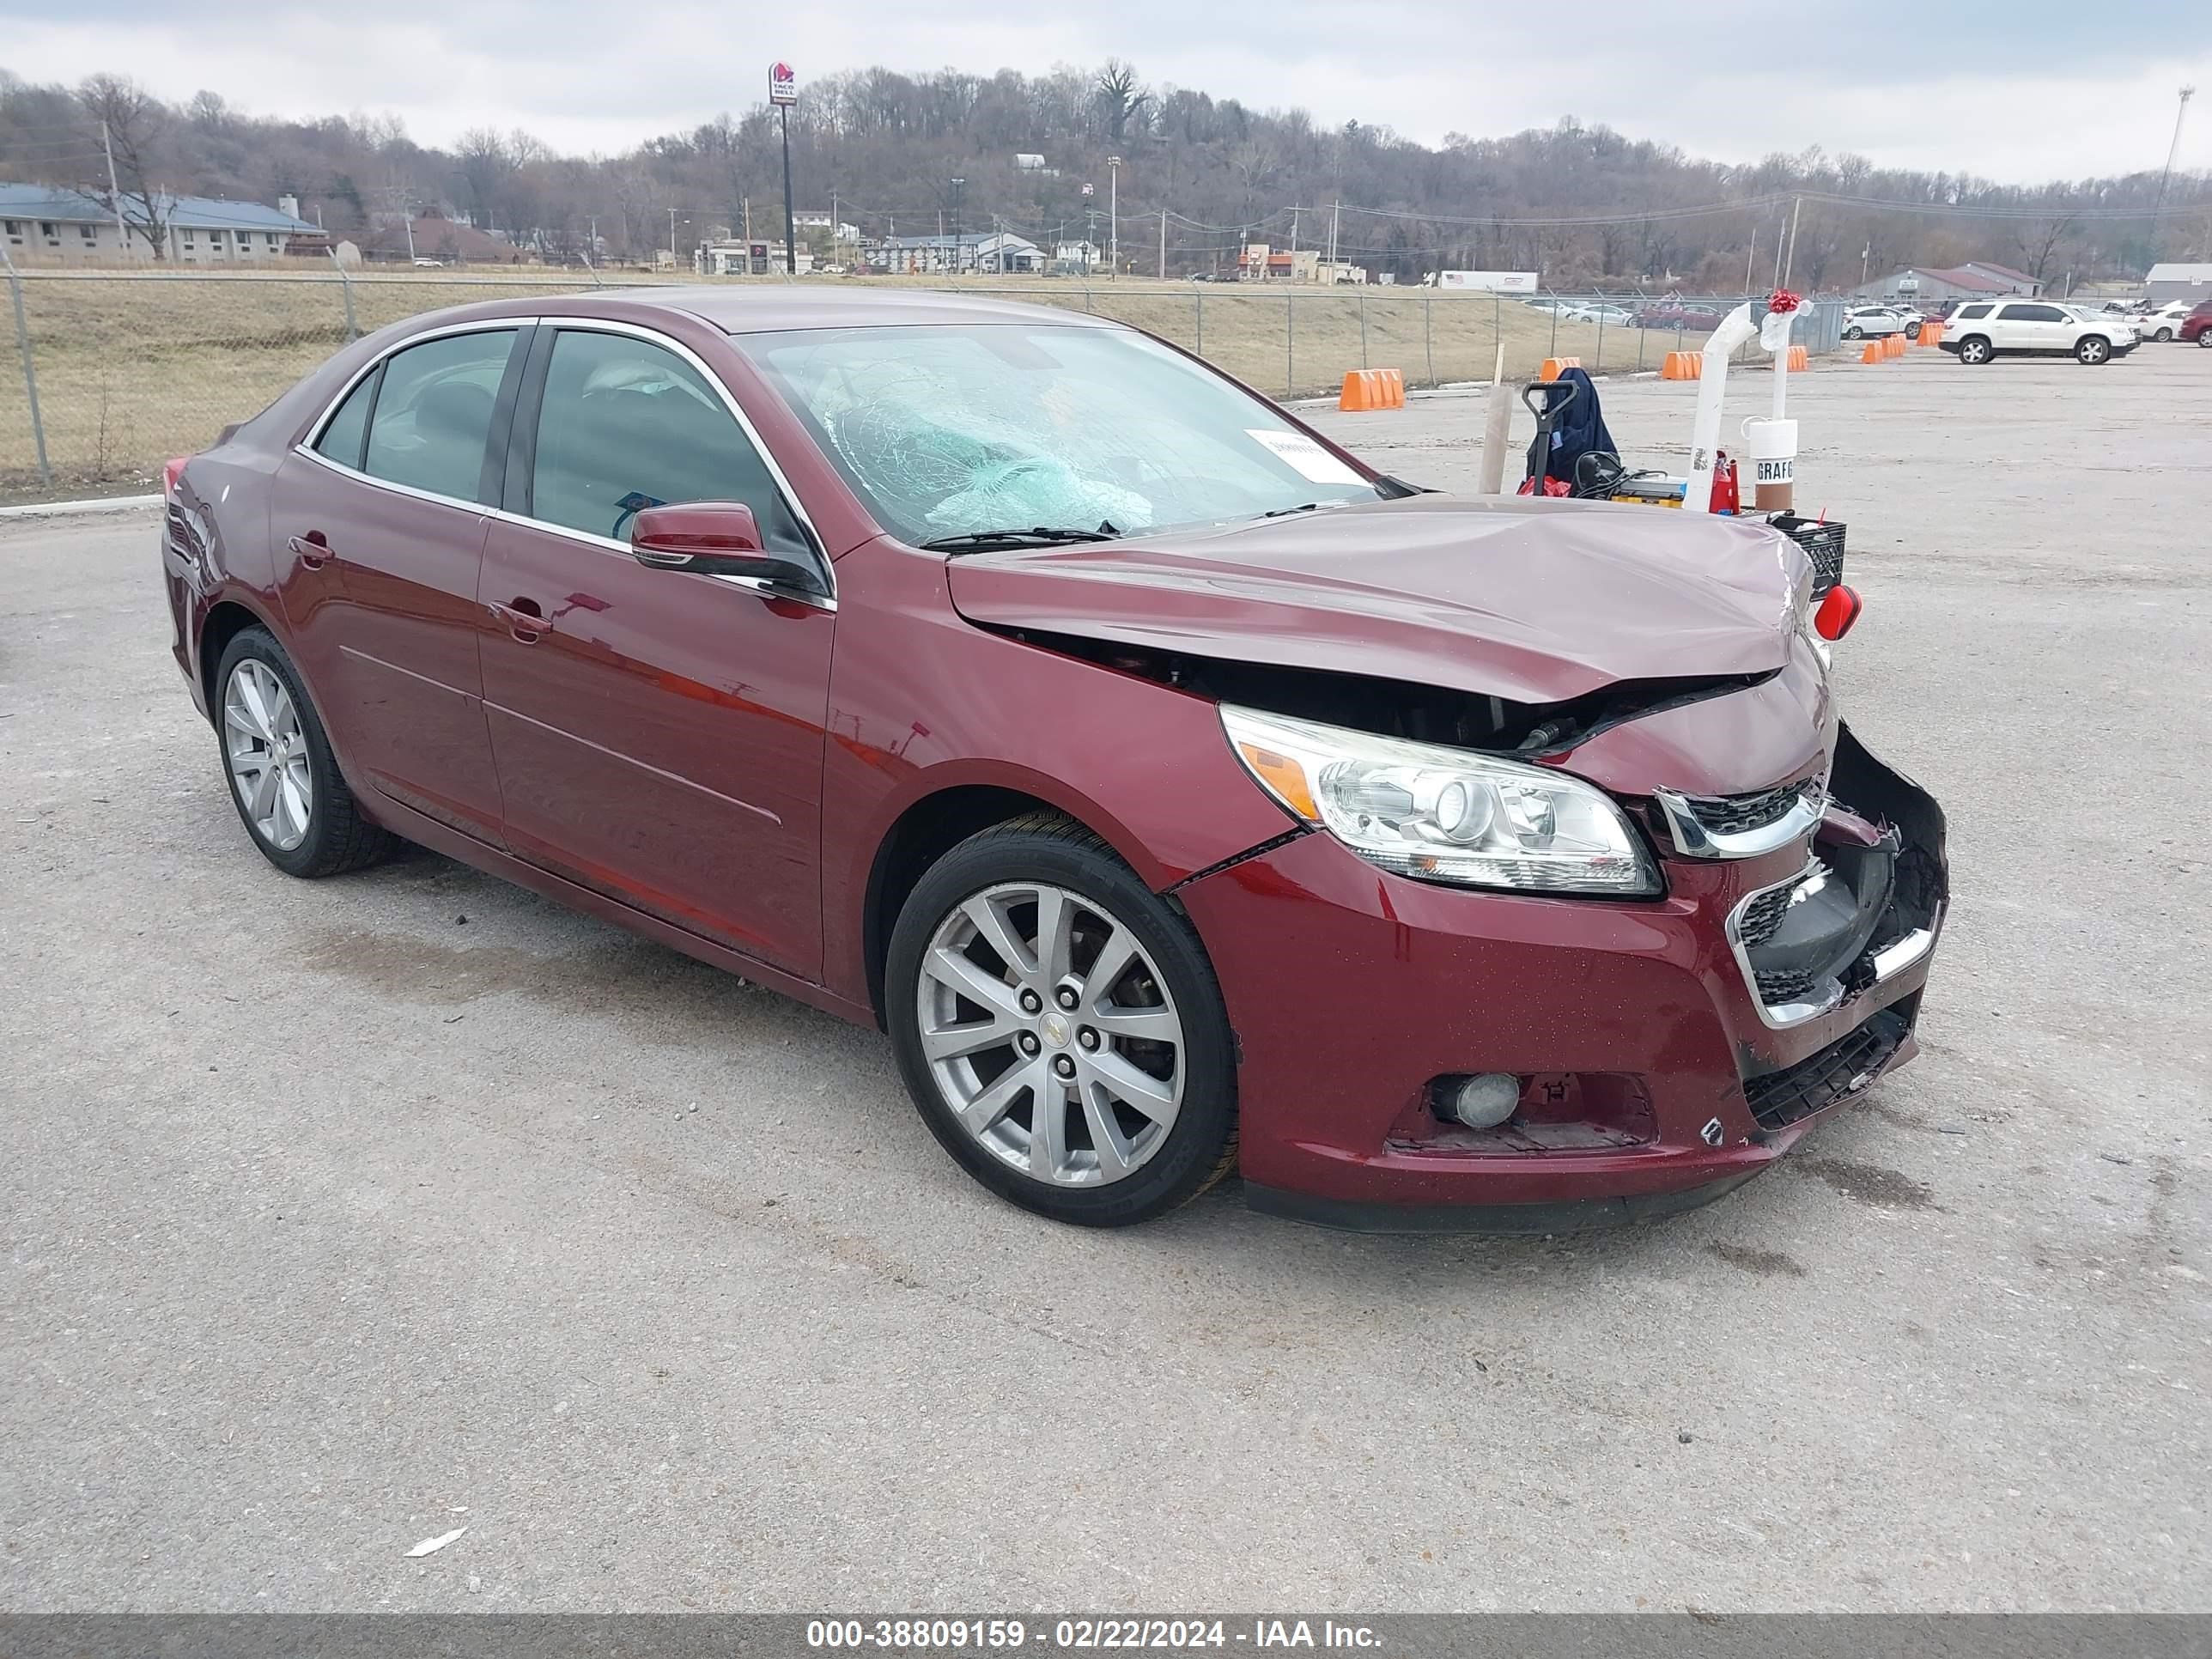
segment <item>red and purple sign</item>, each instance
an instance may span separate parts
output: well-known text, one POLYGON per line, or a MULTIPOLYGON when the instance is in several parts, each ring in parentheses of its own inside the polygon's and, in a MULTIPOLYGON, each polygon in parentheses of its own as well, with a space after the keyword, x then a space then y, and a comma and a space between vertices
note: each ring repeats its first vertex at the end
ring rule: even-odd
POLYGON ((770 65, 769 99, 771 105, 787 106, 795 105, 797 98, 795 71, 787 64, 779 62, 770 65))

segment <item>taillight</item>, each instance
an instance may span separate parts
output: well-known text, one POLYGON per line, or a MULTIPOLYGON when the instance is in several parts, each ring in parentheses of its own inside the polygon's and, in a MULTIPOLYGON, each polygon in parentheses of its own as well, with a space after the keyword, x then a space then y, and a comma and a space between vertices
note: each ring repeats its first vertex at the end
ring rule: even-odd
POLYGON ((1863 601, 1851 587, 1839 584, 1829 590, 1817 608, 1813 619, 1815 630, 1823 639, 1832 641, 1842 640, 1855 624, 1863 608, 1863 601))
POLYGON ((163 471, 165 498, 173 498, 190 457, 172 458, 165 462, 163 471))

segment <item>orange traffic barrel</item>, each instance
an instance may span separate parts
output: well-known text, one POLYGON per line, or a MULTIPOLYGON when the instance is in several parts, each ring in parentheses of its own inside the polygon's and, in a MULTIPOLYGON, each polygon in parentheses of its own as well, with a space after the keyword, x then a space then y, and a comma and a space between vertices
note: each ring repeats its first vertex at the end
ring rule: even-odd
POLYGON ((1672 351, 1666 354, 1662 361, 1661 378, 1670 380, 1696 380, 1700 379, 1702 362, 1700 354, 1685 351, 1672 351))

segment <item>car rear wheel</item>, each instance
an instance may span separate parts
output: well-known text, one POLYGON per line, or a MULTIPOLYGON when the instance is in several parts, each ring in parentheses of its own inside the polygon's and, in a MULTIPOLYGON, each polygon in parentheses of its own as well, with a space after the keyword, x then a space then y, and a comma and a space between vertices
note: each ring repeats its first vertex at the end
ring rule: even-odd
POLYGON ((2155 343, 2170 343, 2174 337, 2173 332, 2170 328, 2161 327, 2155 331, 2152 337, 2155 343))
POLYGON ((367 866, 388 854, 395 839, 363 816, 339 771, 321 721, 291 661, 271 634, 252 626, 234 636, 217 666, 216 723, 220 750, 234 805, 252 841, 272 865, 295 877, 317 878, 367 866))
POLYGON ((2086 365, 2098 365, 2106 362, 2112 355, 2110 343, 2101 336, 2087 336, 2078 341, 2074 354, 2079 362, 2086 365))
POLYGON ((948 1152, 981 1183, 1015 1203, 1054 1219, 1095 1227, 1134 1224, 1178 1206, 1213 1184, 1235 1162, 1232 1043, 1220 989, 1194 931, 1180 912, 1151 891, 1099 839, 1063 817, 1039 814, 987 830, 957 846, 925 874, 905 903, 890 941, 884 995, 889 1023, 902 1075, 927 1124, 948 1152))
POLYGON ((1990 343, 1986 338, 1980 337, 1970 337, 1960 343, 1957 355, 1962 364, 1979 365, 1988 362, 1993 355, 1990 343))

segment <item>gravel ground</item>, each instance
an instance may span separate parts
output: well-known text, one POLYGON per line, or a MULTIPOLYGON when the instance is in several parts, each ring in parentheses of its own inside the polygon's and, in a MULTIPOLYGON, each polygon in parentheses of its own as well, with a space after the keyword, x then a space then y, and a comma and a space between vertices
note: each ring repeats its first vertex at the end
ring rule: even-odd
MULTIPOLYGON (((1951 811, 1957 906, 1924 1010, 1923 1057, 1749 1188, 1674 1222, 1577 1241, 1392 1240, 1335 1236, 1250 1216, 1230 1193, 1123 1236, 1060 1230, 990 1200, 937 1151, 901 1093, 886 1042, 427 854, 341 881, 292 883, 250 850, 167 652, 149 514, 0 526, 0 1606, 9 1609, 1358 1608, 2212 1608, 2212 1295, 2207 773, 2212 736, 2203 507, 2212 496, 2212 355, 2167 346, 2103 369, 2010 362, 1970 372, 1930 353, 1798 379, 1804 504, 1846 520, 1868 616, 1838 654, 1838 681, 1859 731, 1951 811), (465 1524, 459 1541, 421 1561, 407 1547, 465 1524)), ((1436 398, 1401 413, 1320 417, 1383 465, 1420 480, 1471 486, 1480 402, 1436 398)), ((1641 380, 1605 388, 1613 428, 1633 458, 1680 457, 1694 387, 1641 380)), ((1739 376, 1730 416, 1764 407, 1765 378, 1739 376)))

